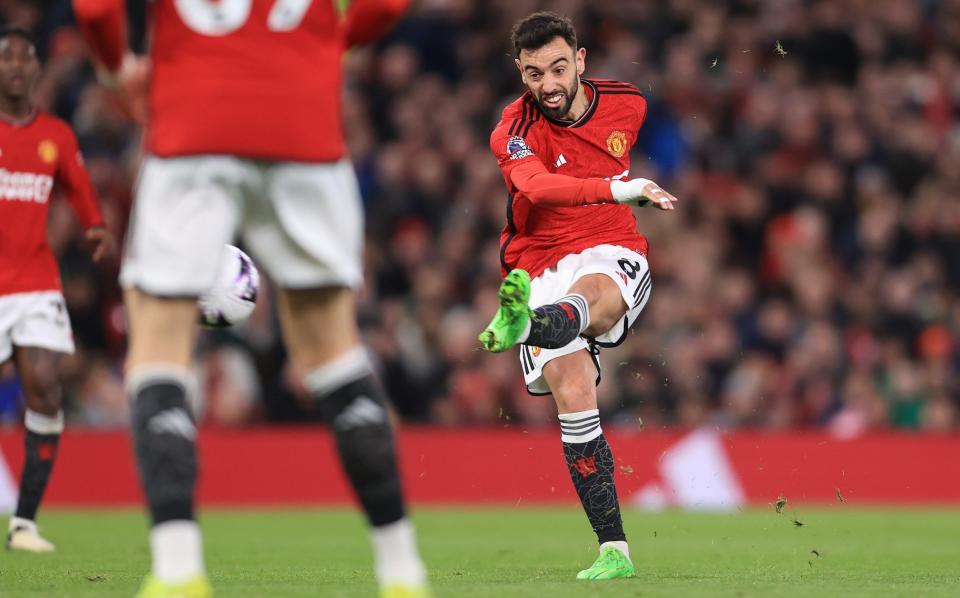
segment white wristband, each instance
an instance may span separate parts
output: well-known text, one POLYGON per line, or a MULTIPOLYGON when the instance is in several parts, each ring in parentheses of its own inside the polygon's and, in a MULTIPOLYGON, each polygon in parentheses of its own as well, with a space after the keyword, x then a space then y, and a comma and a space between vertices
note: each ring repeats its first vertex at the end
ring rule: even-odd
POLYGON ((620 203, 636 203, 642 199, 642 191, 647 185, 653 181, 643 178, 638 178, 627 181, 617 180, 611 181, 611 193, 615 202, 620 203))

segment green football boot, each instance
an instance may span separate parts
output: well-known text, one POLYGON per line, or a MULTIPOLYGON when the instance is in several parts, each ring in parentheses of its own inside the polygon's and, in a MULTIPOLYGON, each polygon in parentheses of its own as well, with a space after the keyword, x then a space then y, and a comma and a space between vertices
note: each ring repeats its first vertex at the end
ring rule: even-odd
POLYGON ((630 559, 619 550, 613 547, 607 547, 601 551, 595 562, 587 569, 580 571, 576 577, 579 580, 600 580, 635 577, 635 569, 630 559))
POLYGON ((148 575, 135 598, 212 598, 212 590, 206 576, 199 576, 182 583, 176 584, 164 583, 152 575, 148 575))
POLYGON ((417 585, 391 584, 380 589, 380 598, 430 598, 431 594, 426 585, 417 585))
POLYGON ((480 334, 479 339, 485 350, 496 353, 503 352, 517 344, 527 325, 533 312, 529 307, 529 302, 531 281, 528 273, 521 269, 513 269, 506 277, 500 286, 498 297, 500 306, 495 316, 485 330, 480 334))

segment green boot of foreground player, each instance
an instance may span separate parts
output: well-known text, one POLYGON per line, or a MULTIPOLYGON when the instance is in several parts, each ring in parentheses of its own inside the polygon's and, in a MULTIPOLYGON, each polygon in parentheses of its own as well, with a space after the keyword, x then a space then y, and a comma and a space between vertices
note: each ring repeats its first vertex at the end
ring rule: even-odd
POLYGON ((165 583, 149 574, 135 598, 212 598, 212 590, 206 576, 199 576, 178 584, 165 583))
POLYGON ((630 559, 619 550, 613 547, 607 547, 601 551, 600 555, 593 564, 587 569, 580 571, 576 578, 579 580, 599 580, 623 578, 629 578, 634 577, 635 573, 634 567, 630 559))
POLYGON ((517 344, 520 337, 524 332, 533 312, 529 307, 529 302, 531 281, 528 273, 520 269, 514 269, 508 274, 500 286, 498 297, 500 306, 495 316, 491 322, 479 337, 484 349, 495 353, 504 352, 517 344))

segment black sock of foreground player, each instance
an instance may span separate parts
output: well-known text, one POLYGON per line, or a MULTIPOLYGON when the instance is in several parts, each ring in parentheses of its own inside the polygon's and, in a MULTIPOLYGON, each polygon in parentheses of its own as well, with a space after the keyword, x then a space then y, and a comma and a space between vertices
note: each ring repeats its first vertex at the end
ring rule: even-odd
POLYGON ((625 541, 620 509, 614 478, 614 462, 610 448, 601 430, 598 409, 559 415, 565 460, 572 480, 587 516, 600 544, 625 541))
POLYGON ((38 509, 48 483, 57 452, 60 435, 64 426, 63 412, 58 413, 55 417, 35 412, 28 409, 25 415, 25 459, 21 478, 20 489, 15 517, 31 521, 35 520, 38 509))
POLYGON ((153 576, 167 583, 182 583, 204 574, 201 533, 194 514, 194 499, 198 473, 196 441, 197 430, 188 398, 192 387, 190 373, 178 366, 163 364, 131 370, 127 383, 128 393, 131 399, 132 432, 137 464, 152 523, 150 538, 153 576))
POLYGON ((541 306, 535 309, 531 317, 529 334, 523 343, 528 345, 551 349, 563 347, 578 337, 589 324, 589 314, 587 302, 583 296, 576 294, 571 294, 562 298, 555 303, 541 306))
POLYGON ((395 444, 384 392, 375 378, 369 361, 363 349, 357 348, 310 372, 305 379, 305 385, 315 399, 321 414, 330 427, 335 438, 341 464, 372 528, 371 533, 377 579, 382 586, 397 583, 415 585, 424 584, 426 575, 416 546, 414 530, 406 515, 395 449, 395 444))

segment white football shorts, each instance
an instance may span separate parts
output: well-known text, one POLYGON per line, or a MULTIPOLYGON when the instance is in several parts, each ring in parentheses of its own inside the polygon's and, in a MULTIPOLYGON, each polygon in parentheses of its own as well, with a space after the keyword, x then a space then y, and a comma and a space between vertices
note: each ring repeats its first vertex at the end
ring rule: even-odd
POLYGON ((124 288, 136 287, 152 295, 171 297, 199 297, 214 284, 223 247, 238 235, 257 263, 281 288, 300 289, 335 286, 358 288, 362 281, 363 211, 357 182, 350 160, 329 163, 270 162, 220 155, 202 155, 168 158, 147 156, 141 166, 119 281, 124 288))
POLYGON ((35 347, 71 354, 75 351, 71 325, 63 295, 60 291, 41 291, 0 295, 0 364, 11 358, 14 346, 35 347))
POLYGON ((597 369, 596 384, 600 383, 600 365, 594 347, 615 347, 625 340, 629 329, 637 319, 648 301, 652 286, 648 262, 644 256, 634 251, 615 245, 600 245, 576 254, 568 255, 559 261, 556 266, 545 271, 531 281, 531 293, 529 305, 533 308, 552 303, 569 294, 569 289, 578 279, 591 274, 604 274, 616 283, 628 308, 623 318, 608 331, 592 340, 581 336, 563 347, 555 349, 548 349, 520 345, 520 359, 528 392, 534 395, 550 395, 551 391, 542 373, 543 368, 550 360, 582 350, 590 351, 597 369))

